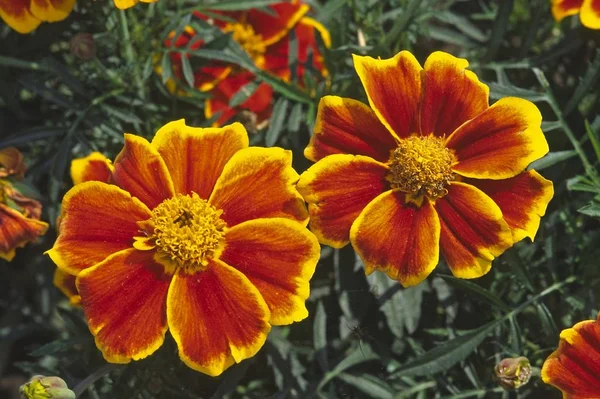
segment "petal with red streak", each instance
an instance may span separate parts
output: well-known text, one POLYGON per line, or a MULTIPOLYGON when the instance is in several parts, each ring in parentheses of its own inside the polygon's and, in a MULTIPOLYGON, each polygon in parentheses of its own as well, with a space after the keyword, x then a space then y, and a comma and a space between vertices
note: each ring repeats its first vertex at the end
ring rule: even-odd
POLYGON ((261 219, 244 222, 228 230, 225 236, 226 246, 219 259, 244 274, 262 295, 271 312, 270 325, 283 325, 302 320, 309 315, 304 303, 309 296, 309 283, 320 256, 320 248, 316 237, 307 231, 305 227, 298 223, 287 219, 274 218, 270 219, 261 219))
POLYGON ((75 0, 30 0, 30 11, 35 17, 43 21, 54 22, 65 20, 72 11, 75 4, 75 0))
POLYGON ((71 304, 78 304, 81 302, 81 298, 77 290, 76 283, 76 276, 67 273, 60 269, 56 268, 53 278, 53 283, 69 300, 71 304))
POLYGON ((308 213, 304 205, 304 201, 296 189, 295 185, 300 175, 291 167, 292 155, 291 151, 275 147, 270 148, 250 147, 235 153, 226 165, 215 186, 209 202, 218 209, 223 210, 222 219, 231 227, 242 222, 253 219, 281 217, 305 223, 308 221, 308 213))
POLYGON ((553 16, 556 21, 560 21, 564 18, 568 16, 573 15, 578 13, 584 1, 585 0, 552 0, 552 12, 553 16))
POLYGON ((413 55, 407 51, 402 51, 392 58, 383 60, 364 56, 353 55, 355 69, 365 89, 371 107, 385 126, 400 139, 418 131, 418 108, 422 93, 422 68, 413 55))
POLYGON ((116 184, 136 197, 151 209, 155 208, 159 204, 165 199, 173 197, 175 193, 172 179, 165 163, 158 151, 144 138, 126 133, 124 147, 114 162, 113 177, 116 184))
POLYGON ((218 178, 221 174, 225 165, 236 152, 248 146, 248 136, 243 126, 237 123, 221 128, 198 128, 187 126, 184 119, 166 124, 154 136, 152 144, 159 152, 166 164, 174 183, 176 193, 188 194, 194 192, 204 199, 208 199, 218 178))
POLYGON ((478 116, 461 126, 448 138, 447 147, 453 150, 459 162, 452 169, 463 176, 481 179, 504 179, 512 177, 524 171, 529 164, 545 155, 549 150, 547 142, 541 128, 541 115, 537 107, 530 101, 518 98, 507 97, 500 100, 478 116))
POLYGON ((193 369, 215 377, 232 365, 255 355, 263 345, 271 328, 269 323, 270 313, 267 305, 257 289, 243 274, 231 267, 217 260, 212 260, 207 269, 190 275, 180 272, 175 275, 168 293, 167 306, 168 325, 179 349, 179 355, 183 362, 193 369))
POLYGON ((100 182, 84 182, 70 189, 63 199, 61 216, 60 233, 52 249, 48 251, 49 256, 60 268, 69 273, 76 275, 82 270, 102 261, 113 253, 132 247, 133 237, 139 234, 139 228, 136 222, 146 220, 151 217, 151 213, 145 205, 125 191, 115 186, 100 182))
POLYGON ((366 105, 356 100, 334 96, 326 96, 320 99, 313 136, 303 154, 310 160, 317 161, 330 154, 344 154, 365 155, 382 162, 388 162, 392 150, 396 148, 396 140, 379 120, 374 112, 366 105))
POLYGON ((468 63, 465 59, 457 58, 445 52, 438 51, 431 54, 427 59, 424 65, 423 92, 423 98, 421 102, 420 117, 420 130, 423 135, 433 134, 437 136, 448 136, 458 127, 487 109, 488 105, 489 88, 480 82, 475 74, 467 69, 468 63))
POLYGON ((266 45, 270 45, 280 40, 287 35, 290 31, 310 9, 309 5, 303 4, 299 1, 294 1, 290 2, 282 2, 273 4, 268 7, 270 14, 259 9, 250 9, 246 15, 246 21, 254 30, 256 34, 261 35, 263 41, 266 45), (276 15, 271 15, 272 12, 276 15))
POLYGON ((542 367, 541 375, 544 382, 554 386, 562 391, 564 398, 573 399, 585 399, 600 398, 600 314, 598 320, 589 320, 580 322, 571 328, 561 331, 558 349, 547 358, 542 367))
POLYGON ((350 228, 357 217, 370 202, 383 192, 389 189, 389 184, 386 180, 386 176, 389 170, 387 166, 368 157, 343 154, 337 154, 326 157, 318 162, 301 175, 297 185, 298 190, 308 204, 310 218, 309 225, 311 230, 318 238, 321 243, 337 248, 341 248, 349 242, 350 228))
POLYGON ((588 28, 593 29, 600 29, 600 0, 584 0, 580 10, 580 17, 582 25, 588 28))
POLYGON ((0 203, 0 258, 10 261, 15 257, 15 249, 25 246, 27 243, 36 241, 37 238, 45 234, 48 228, 48 224, 41 221, 23 216, 20 212, 0 203))
POLYGON ((137 360, 147 357, 162 345, 167 328, 166 305, 167 293, 173 276, 166 272, 163 266, 155 261, 153 252, 141 252, 134 249, 128 249, 112 255, 103 261, 79 274, 76 282, 90 330, 95 337, 96 344, 106 360, 112 363, 127 363, 131 360, 137 360))
POLYGON ((439 257, 440 222, 433 206, 428 200, 424 200, 420 206, 406 200, 405 194, 397 190, 390 190, 375 198, 361 213, 352 226, 350 233, 350 240, 353 247, 364 263, 366 273, 369 274, 376 270, 384 272, 391 278, 398 281, 405 287, 419 284, 431 273, 438 263, 439 257))
POLYGON ((440 243, 442 254, 453 274, 460 278, 476 278, 485 274, 490 270, 492 260, 513 244, 510 228, 503 218, 502 212, 493 200, 483 192, 475 187, 464 183, 455 182, 450 184, 447 195, 437 200, 435 204, 441 223, 441 230, 440 243))
POLYGON ((517 242, 528 236, 533 241, 540 224, 541 217, 545 214, 547 206, 554 194, 552 182, 543 178, 540 174, 532 170, 505 180, 470 180, 469 183, 477 187, 489 196, 500 207, 504 219, 512 230, 513 241, 517 242))
POLYGON ((95 181, 108 182, 111 176, 113 167, 111 161, 102 154, 98 152, 94 152, 85 157, 74 159, 71 163, 70 171, 72 180, 75 185, 87 181, 95 181))
POLYGON ((35 17, 30 11, 30 0, 3 0, 0 4, 0 18, 13 29, 18 32, 24 34, 29 33, 36 29, 40 25, 41 21, 40 19, 35 17))

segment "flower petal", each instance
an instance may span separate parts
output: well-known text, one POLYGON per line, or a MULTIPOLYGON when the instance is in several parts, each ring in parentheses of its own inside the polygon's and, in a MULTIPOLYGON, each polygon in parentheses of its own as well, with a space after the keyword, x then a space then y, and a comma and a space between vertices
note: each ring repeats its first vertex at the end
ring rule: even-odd
POLYGON ((5 0, 0 3, 0 18, 13 29, 18 32, 24 34, 34 31, 40 24, 41 20, 35 17, 29 10, 30 0, 5 0))
POLYGON ((468 61, 464 59, 455 57, 445 52, 437 51, 428 56, 424 66, 423 96, 420 112, 420 130, 423 135, 433 134, 437 136, 448 136, 458 127, 468 120, 473 118, 488 108, 489 87, 481 83, 473 72, 466 69, 468 65, 468 61))
POLYGON ((568 16, 573 15, 578 13, 584 1, 585 0, 552 0, 552 13, 556 21, 560 21, 564 18, 568 16))
POLYGON ((125 144, 123 149, 116 158, 114 165, 113 176, 117 185, 130 193, 152 209, 166 199, 172 197, 175 193, 172 180, 164 160, 155 148, 145 139, 141 137, 129 134, 125 134, 125 144))
POLYGON ((582 25, 588 28, 593 29, 600 29, 600 0, 584 0, 580 10, 580 17, 582 25))
POLYGON ((138 0, 114 0, 114 3, 117 8, 122 9, 126 9, 131 7, 135 5, 140 1, 138 0))
POLYGON ((299 1, 293 1, 291 2, 282 2, 273 4, 267 7, 271 14, 259 9, 250 9, 246 15, 246 21, 254 30, 256 34, 261 35, 264 43, 268 46, 280 40, 287 35, 290 31, 310 9, 309 5, 303 4, 299 1))
POLYGON ((17 179, 22 179, 26 170, 26 168, 23 157, 22 153, 18 149, 14 147, 8 147, 0 150, 0 177, 5 177, 14 175, 17 179))
POLYGON ((320 99, 313 136, 303 154, 312 161, 317 161, 328 155, 335 154, 344 154, 365 155, 381 162, 389 161, 391 151, 396 148, 396 140, 379 120, 375 113, 366 105, 356 100, 334 96, 326 96, 320 99))
POLYGON ((30 0, 30 11, 35 17, 43 21, 54 22, 61 21, 68 17, 68 16, 72 11, 75 4, 75 0, 30 0))
POLYGON ((583 321, 578 323, 570 329, 563 330, 560 335, 560 341, 558 349, 550 355, 543 365, 541 375, 544 382, 552 385, 561 390, 564 398, 577 399, 583 399, 600 398, 600 314, 599 319, 583 321))
POLYGON ((222 219, 231 227, 244 221, 261 218, 283 217, 304 223, 308 222, 308 214, 302 198, 294 187, 299 177, 291 165, 292 157, 292 152, 275 147, 270 148, 250 147, 237 152, 226 165, 216 184, 209 201, 215 208, 223 210, 222 219))
POLYGON ((172 275, 166 272, 164 267, 155 261, 153 252, 141 252, 134 249, 127 249, 110 256, 100 263, 81 272, 77 278, 77 288, 81 296, 82 304, 90 330, 95 337, 96 345, 102 352, 105 359, 112 363, 127 363, 131 360, 137 360, 147 357, 162 345, 167 328, 166 309, 166 299, 172 275))
POLYGON ((418 107, 421 97, 422 87, 421 76, 422 68, 413 55, 407 51, 402 51, 390 59, 376 59, 366 56, 353 55, 355 69, 365 89, 371 107, 390 132, 400 138, 406 137, 410 134, 418 131, 418 107))
POLYGON ((111 161, 102 154, 98 152, 94 152, 85 157, 74 159, 71 163, 70 172, 74 185, 76 185, 86 181, 95 181, 108 182, 112 174, 113 167, 111 161))
POLYGON ((448 194, 436 201, 435 206, 441 222, 441 235, 440 240, 441 250, 452 273, 458 278, 476 278, 485 274, 491 269, 491 261, 502 253, 513 244, 511 230, 503 218, 502 212, 496 203, 482 191, 468 184, 455 182, 448 187, 448 194))
POLYGON ((168 293, 167 306, 167 313, 169 328, 179 348, 179 355, 183 362, 193 369, 215 377, 232 365, 255 355, 263 345, 271 328, 269 324, 270 312, 264 300, 258 291, 243 274, 231 267, 217 260, 212 260, 207 270, 190 275, 182 272, 175 275, 168 293))
POLYGON ((309 225, 311 230, 318 238, 321 243, 337 248, 347 245, 349 241, 350 228, 357 217, 370 202, 383 192, 389 189, 389 184, 385 178, 388 172, 387 166, 372 159, 364 156, 356 156, 345 154, 337 154, 326 157, 318 162, 301 175, 297 185, 298 190, 308 204, 310 219, 309 225))
POLYGON ((533 241, 540 224, 540 218, 545 214, 548 203, 552 199, 554 191, 552 182, 543 178, 540 174, 533 170, 531 170, 506 180, 472 180, 468 182, 486 193, 501 209, 504 219, 512 230, 513 241, 517 242, 528 236, 533 241))
POLYGON ((221 174, 225 165, 236 152, 248 146, 248 136, 245 129, 239 122, 222 128, 196 128, 187 126, 184 119, 167 124, 158 131, 153 139, 152 144, 158 151, 164 160, 173 180, 176 193, 188 194, 195 191, 203 200, 209 197, 218 178, 221 174))
POLYGON ((459 163, 452 169, 463 176, 481 179, 504 179, 512 177, 524 171, 530 163, 540 158, 548 152, 549 148, 540 126, 542 118, 538 108, 530 101, 518 98, 507 97, 500 100, 478 116, 461 126, 448 138, 447 146, 455 151, 459 163))
POLYGON ((115 186, 100 182, 84 182, 70 189, 63 198, 60 228, 60 233, 52 249, 47 252, 52 260, 62 269, 68 273, 76 275, 82 270, 92 266, 114 253, 131 247, 133 243, 133 237, 137 235, 139 228, 136 222, 146 220, 151 217, 151 213, 145 205, 125 191, 115 186))
POLYGON ((0 258, 10 261, 15 257, 15 249, 25 246, 27 243, 36 241, 37 238, 45 234, 48 228, 48 224, 38 220, 26 217, 16 210, 0 203, 0 258))
POLYGON ((60 269, 56 268, 53 278, 53 283, 69 300, 71 304, 75 305, 81 303, 81 298, 77 290, 76 283, 76 276, 67 273, 60 269))
POLYGON ((419 284, 431 273, 438 263, 439 257, 440 222, 433 206, 428 200, 424 200, 420 206, 406 200, 406 195, 398 190, 392 190, 384 193, 373 200, 362 212, 353 224, 350 233, 350 240, 356 252, 363 261, 366 273, 369 274, 376 270, 384 272, 391 278, 398 281, 405 287, 419 284))
POLYGON ((316 237, 299 223, 281 218, 251 220, 240 224, 228 230, 225 237, 226 246, 219 259, 243 273, 260 292, 271 312, 270 325, 283 325, 302 320, 309 316, 304 302, 309 296, 309 283, 320 256, 320 248, 316 237))

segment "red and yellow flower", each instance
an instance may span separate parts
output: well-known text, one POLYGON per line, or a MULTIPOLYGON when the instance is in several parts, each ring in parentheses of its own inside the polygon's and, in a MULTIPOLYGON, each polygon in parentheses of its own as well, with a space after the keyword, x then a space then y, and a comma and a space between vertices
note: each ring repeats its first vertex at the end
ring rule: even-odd
POLYGON ((305 157, 317 162, 300 177, 298 189, 309 205, 310 227, 322 243, 339 248, 350 242, 363 261, 367 274, 379 269, 405 286, 418 284, 428 276, 438 263, 440 251, 454 275, 463 278, 477 278, 490 270, 492 260, 516 242, 527 236, 533 239, 553 193, 552 183, 526 167, 549 150, 541 128, 541 114, 533 103, 519 98, 503 98, 490 107, 488 103, 489 88, 480 82, 474 73, 466 69, 468 62, 442 52, 432 53, 422 67, 411 53, 404 51, 389 59, 354 56, 355 68, 365 89, 370 107, 356 100, 326 95, 320 102, 313 136, 305 152, 305 157))
POLYGON ((578 14, 582 24, 586 27, 592 29, 600 29, 600 2, 595 0, 552 0, 552 13, 556 21, 559 22, 565 17, 578 14))
POLYGON ((32 32, 43 22, 56 22, 61 21, 68 17, 75 5, 75 0, 2 0, 0 3, 0 18, 13 29, 18 32, 24 34, 32 32))
MULTIPOLYGON (((294 74, 301 85, 308 63, 312 59, 312 67, 326 77, 327 73, 317 43, 317 35, 320 35, 326 48, 330 46, 330 34, 319 22, 305 15, 310 11, 310 6, 297 0, 292 1, 276 3, 267 7, 269 11, 254 9, 242 12, 223 12, 211 11, 211 15, 221 14, 225 19, 216 19, 200 13, 195 13, 196 17, 208 22, 225 33, 230 33, 233 40, 237 42, 252 59, 257 67, 289 82, 294 74), (290 36, 292 31, 296 38, 298 67, 293 75, 289 66, 290 36)), ((211 91, 212 97, 205 102, 205 114, 208 119, 219 113, 216 125, 221 125, 229 120, 242 110, 247 110, 257 115, 257 120, 259 124, 270 116, 273 96, 273 89, 266 83, 261 83, 246 101, 236 106, 229 106, 230 99, 243 87, 256 79, 255 75, 236 66, 219 61, 215 61, 201 67, 194 72, 194 86, 201 91, 211 91)), ((174 32, 165 42, 165 46, 179 48, 189 46, 193 51, 203 47, 206 42, 189 26, 173 43, 174 32)), ((175 77, 181 80, 183 76, 180 53, 171 53, 172 67, 175 77)), ((175 91, 174 82, 169 82, 168 86, 171 91, 175 91)))
POLYGON ((147 3, 153 3, 159 1, 157 0, 114 0, 114 3, 117 8, 122 9, 127 9, 134 6, 140 2, 147 3))
POLYGON ((24 195, 11 183, 22 179, 25 172, 25 166, 22 154, 16 148, 10 147, 0 150, 0 258, 10 261, 14 258, 17 248, 23 247, 28 243, 33 242, 46 233, 48 226, 45 222, 40 221, 42 207, 39 202, 24 195))
POLYGON ((550 355, 543 365, 541 373, 544 382, 554 386, 562 391, 564 399, 600 399, 600 313, 597 319, 579 322, 572 327, 561 332, 558 349, 550 355))
POLYGON ((239 122, 222 128, 191 128, 182 120, 164 125, 150 142, 133 135, 126 135, 124 148, 115 160, 108 182, 88 181, 75 185, 63 198, 59 238, 48 254, 61 270, 77 276, 76 284, 89 325, 98 347, 109 362, 122 363, 147 357, 160 347, 168 329, 176 341, 181 359, 191 368, 210 375, 217 375, 233 364, 254 355, 262 346, 272 325, 283 325, 304 319, 308 314, 304 303, 309 294, 309 282, 319 257, 319 241, 305 228, 308 217, 302 198, 294 187, 299 175, 291 168, 291 152, 278 148, 248 147, 248 135, 239 122))

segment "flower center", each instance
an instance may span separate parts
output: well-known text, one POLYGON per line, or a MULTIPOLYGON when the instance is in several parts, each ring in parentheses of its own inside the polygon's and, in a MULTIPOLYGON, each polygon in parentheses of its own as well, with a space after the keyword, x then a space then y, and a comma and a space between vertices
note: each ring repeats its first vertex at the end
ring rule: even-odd
POLYGON ((232 37, 247 53, 260 68, 264 63, 264 58, 263 56, 266 51, 266 46, 263 41, 261 35, 255 33, 254 29, 250 25, 241 23, 232 23, 227 25, 223 28, 224 32, 232 32, 232 37))
POLYGON ((426 196, 432 199, 440 198, 447 194, 447 186, 455 177, 451 167, 456 163, 456 158, 452 151, 445 146, 444 139, 431 135, 429 136, 411 136, 400 141, 397 148, 393 152, 390 159, 390 172, 387 178, 393 188, 398 188, 416 199, 426 196))
POLYGON ((220 219, 222 211, 215 208, 199 197, 195 192, 190 195, 179 195, 164 201, 152 210, 151 223, 155 229, 151 235, 160 255, 165 256, 190 272, 205 269, 210 258, 216 255, 216 251, 221 247, 227 223, 220 219))

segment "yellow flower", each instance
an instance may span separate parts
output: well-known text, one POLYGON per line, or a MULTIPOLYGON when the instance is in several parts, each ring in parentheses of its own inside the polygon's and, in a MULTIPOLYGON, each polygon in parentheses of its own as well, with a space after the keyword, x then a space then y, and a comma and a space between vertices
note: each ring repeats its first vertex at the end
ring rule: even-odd
POLYGON ((552 0, 552 13, 556 21, 560 21, 565 17, 579 13, 579 15, 582 25, 591 29, 600 29, 600 2, 593 0, 552 0))
POLYGON ((68 17, 75 5, 75 0, 2 0, 0 3, 0 18, 17 32, 24 34, 32 32, 43 22, 56 22, 61 21, 68 17))
POLYGON ((159 1, 157 0, 114 0, 114 3, 117 8, 122 9, 127 9, 134 6, 139 2, 148 3, 153 3, 159 1))

